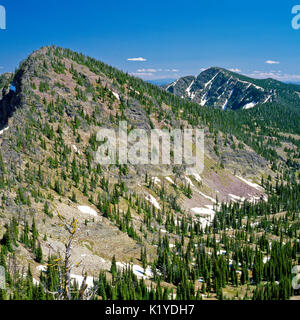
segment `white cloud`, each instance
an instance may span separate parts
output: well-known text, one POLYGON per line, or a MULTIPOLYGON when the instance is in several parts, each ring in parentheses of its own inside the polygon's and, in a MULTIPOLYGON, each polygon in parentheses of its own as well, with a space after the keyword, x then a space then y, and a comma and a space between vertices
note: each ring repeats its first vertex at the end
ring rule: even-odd
POLYGON ((131 61, 137 61, 142 62, 147 61, 147 59, 140 57, 136 58, 129 58, 126 60, 131 61))
POLYGON ((267 64, 280 64, 280 62, 278 61, 268 60, 264 62, 267 64))
POLYGON ((153 69, 149 68, 151 69, 138 69, 137 72, 142 73, 147 72, 154 73, 160 70, 153 69))
POLYGON ((179 70, 177 69, 166 69, 163 71, 168 72, 179 72, 179 70))
POLYGON ((137 69, 137 72, 140 73, 150 73, 165 72, 174 72, 176 73, 180 71, 177 69, 158 69, 150 68, 146 69, 142 68, 143 69, 137 69))
POLYGON ((228 70, 230 70, 230 71, 238 73, 242 71, 238 68, 233 68, 228 70))
POLYGON ((138 72, 134 73, 130 73, 130 75, 135 76, 139 76, 137 77, 141 76, 148 77, 149 76, 153 76, 153 73, 147 72, 138 72))

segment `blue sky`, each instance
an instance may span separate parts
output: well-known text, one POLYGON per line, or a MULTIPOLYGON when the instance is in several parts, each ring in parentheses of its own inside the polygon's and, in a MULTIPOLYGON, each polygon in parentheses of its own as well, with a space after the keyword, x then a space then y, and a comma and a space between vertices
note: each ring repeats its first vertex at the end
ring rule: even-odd
POLYGON ((0 72, 14 71, 15 67, 33 51, 42 46, 54 44, 84 53, 123 70, 147 79, 176 78, 183 75, 198 74, 203 68, 218 66, 230 69, 256 77, 273 77, 285 81, 300 81, 300 30, 294 30, 291 26, 292 6, 300 4, 300 0, 259 0, 246 1, 236 0, 182 1, 172 0, 132 1, 118 0, 111 1, 95 0, 78 1, 36 0, 0 0, 0 5, 6 6, 7 30, 0 30, 0 72), (146 61, 129 61, 130 58, 142 58, 146 61))

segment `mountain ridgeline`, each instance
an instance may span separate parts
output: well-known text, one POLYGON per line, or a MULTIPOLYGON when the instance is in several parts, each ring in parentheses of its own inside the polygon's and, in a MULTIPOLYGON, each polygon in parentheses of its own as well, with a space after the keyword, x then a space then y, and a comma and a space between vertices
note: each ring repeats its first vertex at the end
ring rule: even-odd
POLYGON ((209 106, 224 109, 230 109, 234 110, 241 109, 249 109, 259 104, 264 104, 273 102, 286 104, 290 103, 300 105, 300 86, 296 85, 282 83, 273 79, 264 79, 266 80, 253 79, 224 69, 214 67, 201 72, 197 77, 191 76, 183 77, 164 87, 167 91, 181 97, 197 103, 201 106, 209 106))

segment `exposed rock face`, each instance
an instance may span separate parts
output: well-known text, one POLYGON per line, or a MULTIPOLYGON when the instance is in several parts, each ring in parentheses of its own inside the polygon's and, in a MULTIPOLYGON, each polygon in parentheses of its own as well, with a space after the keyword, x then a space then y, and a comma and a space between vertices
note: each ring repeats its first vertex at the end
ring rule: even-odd
POLYGON ((21 72, 17 73, 12 80, 12 74, 8 73, 4 74, 0 77, 0 130, 7 125, 9 117, 13 114, 20 102, 20 95, 17 94, 17 88, 19 89, 20 83, 19 83, 22 76, 21 72), (11 85, 11 81, 13 81, 14 87, 16 90, 12 90, 11 85))

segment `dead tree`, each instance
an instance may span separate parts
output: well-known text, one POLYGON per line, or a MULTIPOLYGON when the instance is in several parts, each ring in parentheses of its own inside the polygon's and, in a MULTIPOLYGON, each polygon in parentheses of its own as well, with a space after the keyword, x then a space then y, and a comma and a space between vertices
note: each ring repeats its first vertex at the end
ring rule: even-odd
MULTIPOLYGON (((64 256, 61 256, 60 252, 56 250, 49 244, 49 247, 54 251, 57 256, 53 264, 48 266, 57 268, 59 281, 58 288, 57 292, 47 292, 54 295, 56 300, 72 300, 72 291, 71 287, 72 283, 71 274, 72 269, 76 266, 76 267, 80 266, 81 262, 77 263, 72 263, 71 259, 71 255, 72 243, 74 239, 76 233, 78 229, 78 220, 73 218, 72 223, 67 223, 64 217, 58 212, 57 213, 59 218, 61 222, 60 226, 65 228, 69 235, 68 241, 65 245, 65 249, 64 256)), ((87 283, 87 274, 83 269, 82 273, 83 279, 81 286, 79 290, 79 300, 92 300, 95 295, 97 288, 89 289, 87 283)))

